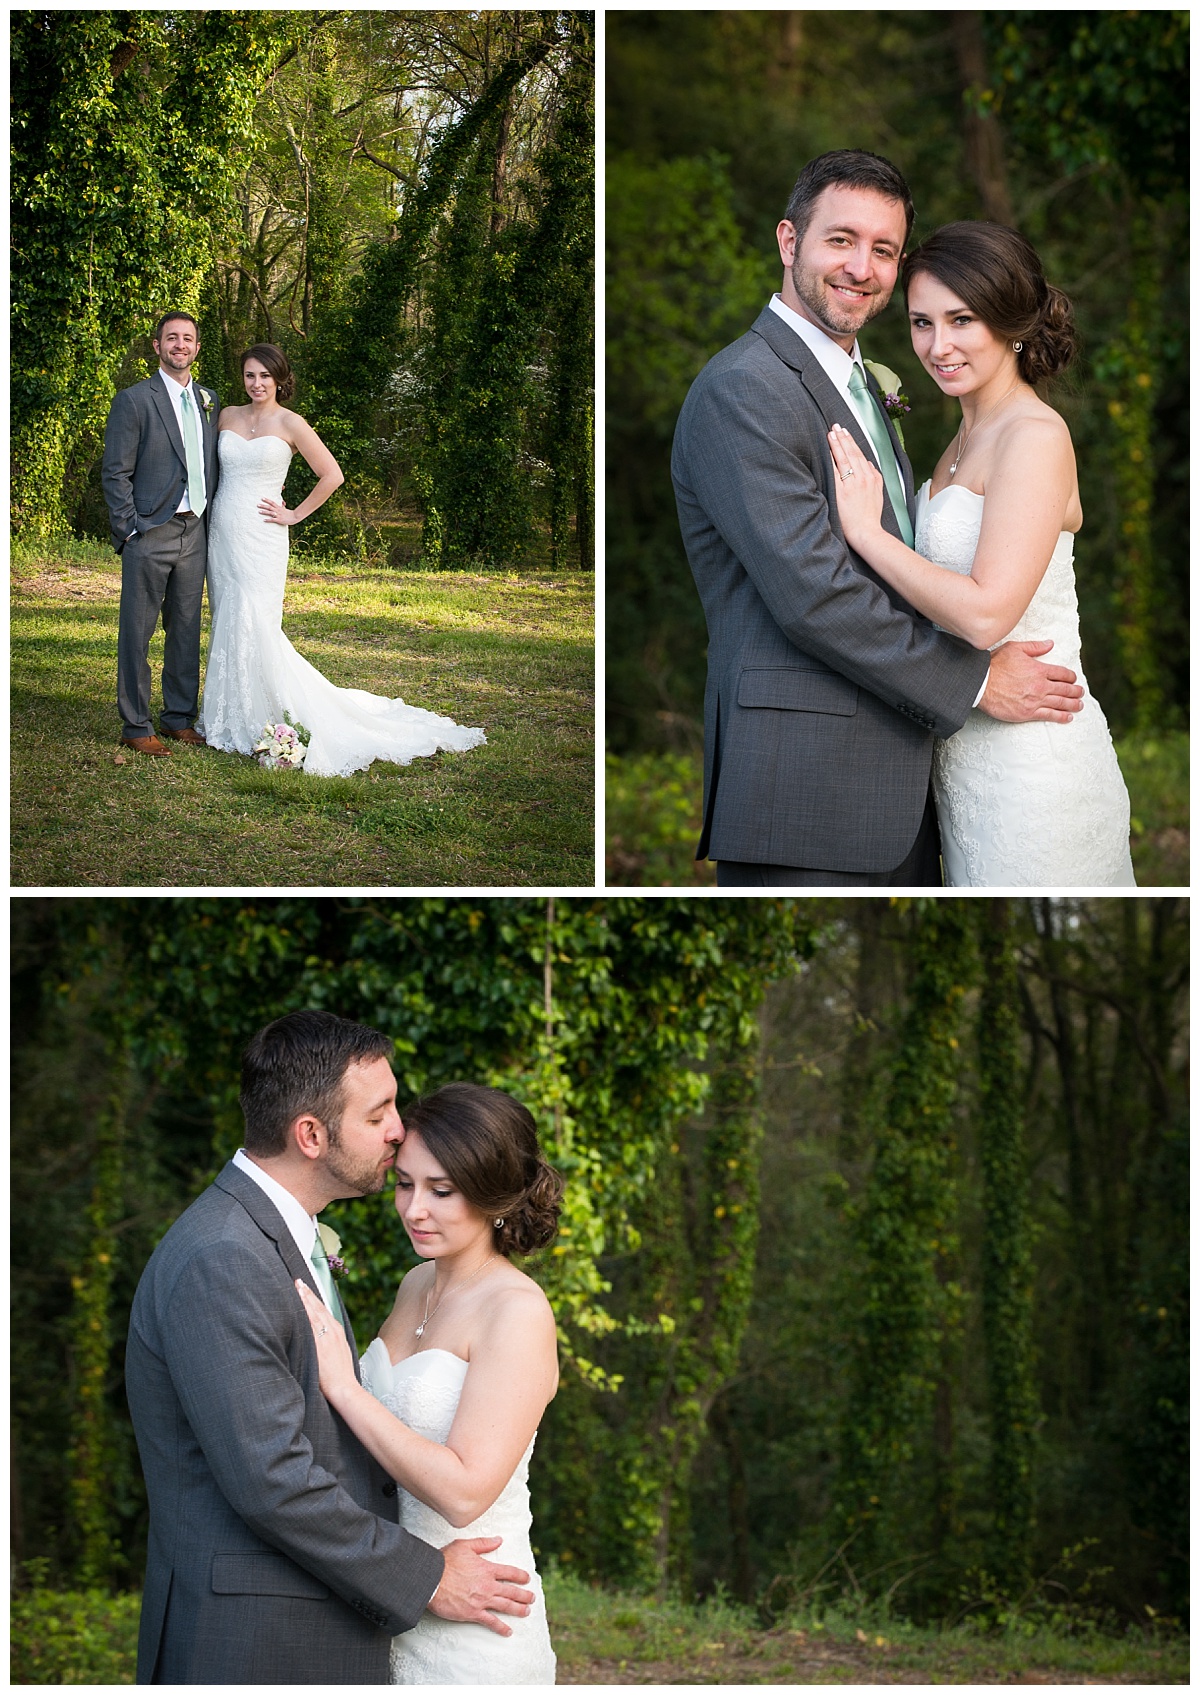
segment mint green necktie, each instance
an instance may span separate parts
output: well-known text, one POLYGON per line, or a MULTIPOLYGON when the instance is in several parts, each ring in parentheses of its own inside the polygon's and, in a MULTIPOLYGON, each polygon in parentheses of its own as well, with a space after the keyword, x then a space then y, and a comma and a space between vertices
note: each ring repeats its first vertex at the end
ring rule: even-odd
POLYGON ((182 392, 181 400, 185 454, 188 479, 188 499, 191 512, 198 516, 203 513, 206 503, 196 410, 189 391, 186 387, 182 392))
POLYGON ((856 401, 858 414, 874 447, 887 490, 905 542, 911 548, 915 542, 895 454, 880 411, 866 383, 859 365, 854 362, 848 388, 856 401))
POLYGON ((342 1309, 322 1239, 318 1230, 310 1258, 318 1282, 324 1293, 332 1314, 340 1321, 342 1320, 342 1309))

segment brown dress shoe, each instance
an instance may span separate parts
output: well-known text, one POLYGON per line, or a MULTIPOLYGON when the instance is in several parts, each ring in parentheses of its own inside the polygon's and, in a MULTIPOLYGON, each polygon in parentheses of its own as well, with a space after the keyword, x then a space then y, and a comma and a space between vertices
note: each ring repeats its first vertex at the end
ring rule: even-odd
POLYGON ((162 730, 160 733, 162 737, 190 745, 207 746, 206 739, 191 727, 186 727, 179 731, 162 730))
POLYGON ((145 737, 129 738, 122 738, 119 745, 147 755, 164 757, 169 756, 170 751, 154 734, 145 737))

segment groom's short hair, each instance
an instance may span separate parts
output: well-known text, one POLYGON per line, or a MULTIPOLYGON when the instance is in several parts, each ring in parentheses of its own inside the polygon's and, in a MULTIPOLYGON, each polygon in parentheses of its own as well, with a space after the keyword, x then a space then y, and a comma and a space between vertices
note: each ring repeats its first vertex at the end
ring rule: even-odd
POLYGON ((157 341, 161 340, 163 329, 167 323, 178 320, 186 321, 192 324, 196 332, 197 340, 199 340, 200 332, 197 320, 188 312, 181 310, 170 310, 161 316, 154 330, 152 340, 157 341))
POLYGON ((845 149, 828 152, 811 161, 803 168, 792 190, 784 217, 795 227, 798 244, 806 232, 817 198, 829 187, 866 189, 903 204, 906 218, 905 247, 911 232, 915 214, 911 193, 905 180, 897 168, 884 158, 864 150, 845 149))
POLYGON ((393 1055, 394 1041, 376 1030, 322 1010, 305 1010, 286 1014, 256 1033, 243 1054, 239 1099, 245 1120, 245 1151, 267 1158, 285 1152, 287 1127, 298 1117, 309 1114, 322 1122, 334 1140, 340 1123, 346 1072, 351 1064, 393 1055))

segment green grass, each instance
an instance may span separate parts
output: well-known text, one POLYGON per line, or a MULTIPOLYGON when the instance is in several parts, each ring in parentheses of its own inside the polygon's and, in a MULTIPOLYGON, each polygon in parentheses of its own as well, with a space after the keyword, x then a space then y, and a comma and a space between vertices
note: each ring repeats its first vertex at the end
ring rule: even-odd
MULTIPOLYGON (((700 830, 703 765, 701 755, 649 752, 622 757, 610 754, 606 761, 606 882, 612 885, 697 886, 715 884, 715 866, 692 858, 700 830)), ((1140 887, 1189 886, 1189 737, 1183 732, 1169 732, 1155 738, 1128 736, 1117 743, 1118 757, 1131 797, 1131 844, 1135 875, 1140 887)))
POLYGON ((563 1573, 551 1571, 546 1578, 547 1605, 561 1684, 792 1684, 1096 1682, 1111 1683, 1187 1683, 1189 1672, 1188 1639, 1179 1635, 1078 1633, 1041 1626, 986 1633, 963 1626, 945 1630, 892 1621, 881 1625, 867 1613, 827 1611, 821 1616, 799 1616, 765 1630, 751 1610, 716 1601, 696 1607, 591 1588, 563 1573))
MULTIPOLYGON (((561 1684, 1055 1683, 1187 1683, 1189 1674, 1188 1639, 1178 1634, 1071 1632, 1042 1626, 985 1633, 962 1626, 952 1629, 924 1628, 847 1611, 791 1618, 765 1630, 750 1610, 715 1601, 697 1607, 593 1588, 552 1569, 546 1576, 547 1605, 561 1684)), ((139 1596, 37 1589, 15 1595, 11 1610, 12 1683, 120 1685, 134 1682, 139 1596)))
MULTIPOLYGON (((594 884, 592 579, 579 573, 432 573, 295 561, 284 610, 285 630, 298 649, 334 683, 403 698, 487 731, 488 746, 330 779, 260 769, 252 758, 176 746, 168 760, 120 753, 115 681, 120 565, 114 553, 95 543, 15 553, 11 605, 13 883, 18 886, 509 886, 594 884)), ((161 629, 150 646, 156 715, 163 643, 161 629)))

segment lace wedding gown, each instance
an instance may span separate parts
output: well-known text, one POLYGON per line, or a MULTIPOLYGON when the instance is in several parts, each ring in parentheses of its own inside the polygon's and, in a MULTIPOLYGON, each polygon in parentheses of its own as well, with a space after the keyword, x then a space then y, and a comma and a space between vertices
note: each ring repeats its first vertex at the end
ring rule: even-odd
POLYGON ((208 549, 208 585, 212 622, 199 731, 215 749, 251 754, 267 723, 283 722, 285 710, 312 735, 303 768, 311 776, 345 775, 366 768, 377 758, 401 764, 443 749, 466 750, 486 741, 483 729, 463 727, 426 709, 356 689, 336 687, 298 653, 282 632, 281 621, 288 560, 288 528, 265 522, 257 507, 260 498, 279 498, 293 451, 280 437, 243 438, 230 429, 219 433, 220 479, 210 515, 208 549))
MULTIPOLYGON (((1088 689, 1082 672, 1071 532, 1063 531, 1028 608, 1008 638, 1023 641, 1052 639, 1055 645, 1045 660, 1072 668, 1084 689, 1084 705, 1070 724, 1001 722, 973 709, 960 732, 935 746, 933 781, 948 886, 1041 888, 1135 886, 1129 847, 1129 801, 1103 712, 1088 689)), ((982 525, 984 496, 953 483, 931 499, 927 481, 918 493, 916 551, 933 562, 969 575, 982 525)))
MULTIPOLYGON (((414 1535, 437 1548, 456 1539, 501 1535, 504 1541, 490 1558, 528 1571, 535 1601, 528 1618, 504 1615, 513 1632, 507 1639, 483 1626, 443 1620, 427 1612, 413 1629, 393 1639, 391 1653, 392 1684, 554 1684, 556 1662, 550 1641, 544 1601, 531 1550, 528 1468, 534 1444, 532 1440, 517 1469, 494 1504, 470 1525, 456 1529, 431 1508, 400 1489, 400 1524, 414 1535)), ((381 1338, 374 1339, 361 1360, 362 1383, 401 1421, 427 1439, 443 1444, 449 1435, 469 1365, 453 1353, 434 1348, 423 1350, 393 1365, 381 1338)))

